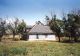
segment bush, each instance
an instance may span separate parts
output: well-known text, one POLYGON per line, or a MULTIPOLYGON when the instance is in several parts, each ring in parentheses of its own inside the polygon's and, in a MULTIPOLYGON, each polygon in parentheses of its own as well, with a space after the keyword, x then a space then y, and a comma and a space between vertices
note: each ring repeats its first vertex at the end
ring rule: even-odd
POLYGON ((14 41, 19 41, 21 39, 19 38, 14 38, 14 41))
POLYGON ((15 55, 22 55, 20 54, 27 55, 25 54, 26 52, 26 48, 22 48, 18 47, 17 48, 15 47, 13 48, 11 48, 10 53, 10 54, 15 55))
POLYGON ((23 33, 21 37, 21 40, 28 40, 28 38, 26 37, 28 37, 27 33, 23 33))

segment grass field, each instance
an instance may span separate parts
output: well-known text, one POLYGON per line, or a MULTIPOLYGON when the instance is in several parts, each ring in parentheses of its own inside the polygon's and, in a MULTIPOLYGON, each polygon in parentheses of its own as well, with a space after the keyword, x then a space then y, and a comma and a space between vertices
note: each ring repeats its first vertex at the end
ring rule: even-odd
POLYGON ((24 41, 9 41, 7 42, 6 40, 5 42, 1 42, 0 45, 0 56, 5 56, 3 55, 12 56, 80 56, 80 43, 62 43, 56 42, 42 41, 38 41, 40 42, 36 41, 35 42, 33 41, 34 42, 24 41))

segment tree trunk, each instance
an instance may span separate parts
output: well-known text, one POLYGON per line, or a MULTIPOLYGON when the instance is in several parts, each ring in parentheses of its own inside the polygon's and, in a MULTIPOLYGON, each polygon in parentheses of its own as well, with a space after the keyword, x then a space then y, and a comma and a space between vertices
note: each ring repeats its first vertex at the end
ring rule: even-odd
POLYGON ((70 42, 71 38, 69 35, 69 40, 70 42))
POLYGON ((59 41, 60 43, 60 36, 58 36, 59 41))
POLYGON ((15 34, 16 36, 15 31, 15 30, 13 30, 13 40, 15 40, 15 34))
POLYGON ((13 33, 13 40, 15 40, 15 35, 13 33))
POLYGON ((13 34, 13 41, 15 37, 13 34))
POLYGON ((1 36, 0 38, 0 43, 1 41, 1 36))
POLYGON ((78 38, 77 40, 77 37, 74 37, 74 41, 77 42, 78 38))
POLYGON ((3 36, 3 34, 1 32, 0 39, 0 43, 3 36))

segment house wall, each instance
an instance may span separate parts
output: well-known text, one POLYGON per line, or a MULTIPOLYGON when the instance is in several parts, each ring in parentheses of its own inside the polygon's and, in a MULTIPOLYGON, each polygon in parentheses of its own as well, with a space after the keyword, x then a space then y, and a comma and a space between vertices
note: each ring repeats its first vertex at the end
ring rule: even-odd
POLYGON ((46 36, 44 35, 38 35, 40 41, 41 40, 45 40, 46 36))
POLYGON ((29 35, 29 40, 34 40, 38 37, 36 35, 29 35))
POLYGON ((54 35, 47 35, 46 41, 47 40, 56 40, 56 36, 54 35))
POLYGON ((52 40, 56 40, 56 39, 55 35, 38 35, 38 39, 37 39, 37 35, 29 35, 29 40, 52 40))

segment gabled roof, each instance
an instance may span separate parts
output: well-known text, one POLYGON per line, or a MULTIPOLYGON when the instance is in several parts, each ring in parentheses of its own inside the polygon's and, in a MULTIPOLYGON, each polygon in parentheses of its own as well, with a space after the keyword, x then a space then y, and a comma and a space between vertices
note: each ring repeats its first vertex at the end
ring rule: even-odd
POLYGON ((31 30, 30 29, 29 34, 52 34, 53 33, 49 26, 47 26, 43 25, 40 21, 39 23, 35 24, 31 30))

